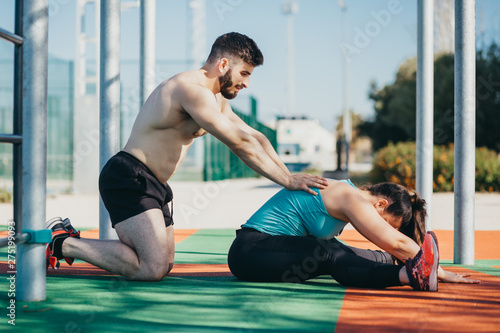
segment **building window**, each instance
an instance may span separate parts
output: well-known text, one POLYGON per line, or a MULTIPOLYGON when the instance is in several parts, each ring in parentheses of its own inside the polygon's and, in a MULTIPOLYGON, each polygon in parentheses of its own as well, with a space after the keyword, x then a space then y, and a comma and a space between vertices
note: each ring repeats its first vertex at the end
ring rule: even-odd
POLYGON ((298 155, 300 151, 300 145, 298 144, 279 144, 278 147, 278 154, 281 155, 298 155))

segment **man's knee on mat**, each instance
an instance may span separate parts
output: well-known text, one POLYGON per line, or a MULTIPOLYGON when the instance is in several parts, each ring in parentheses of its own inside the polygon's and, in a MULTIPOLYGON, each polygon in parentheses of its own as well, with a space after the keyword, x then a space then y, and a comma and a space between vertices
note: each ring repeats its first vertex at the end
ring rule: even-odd
POLYGON ((173 266, 173 263, 169 263, 168 261, 163 264, 151 264, 141 263, 136 273, 128 277, 132 280, 149 281, 159 281, 163 279, 171 270, 173 266))

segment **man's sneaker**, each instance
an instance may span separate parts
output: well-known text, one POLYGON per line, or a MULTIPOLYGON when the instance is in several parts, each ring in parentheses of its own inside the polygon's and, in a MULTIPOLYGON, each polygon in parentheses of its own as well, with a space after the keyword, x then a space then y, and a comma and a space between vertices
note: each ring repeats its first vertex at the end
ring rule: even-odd
POLYGON ((63 258, 61 251, 62 241, 70 236, 69 231, 64 228, 63 220, 59 217, 55 217, 46 222, 46 228, 52 230, 52 241, 46 245, 46 261, 47 269, 50 265, 54 269, 58 269, 60 266, 59 260, 63 258))
MULTIPOLYGON (((75 229, 71 224, 69 218, 65 218, 63 221, 64 228, 69 232, 69 236, 71 237, 80 238, 80 231, 75 229)), ((71 266, 73 263, 75 259, 74 258, 70 258, 64 257, 65 261, 71 266)))
POLYGON ((433 231, 428 231, 425 236, 425 238, 420 250, 414 258, 406 260, 406 270, 410 280, 410 284, 414 290, 421 291, 438 291, 438 281, 437 277, 439 260, 439 254, 437 238, 433 231))
POLYGON ((80 231, 75 229, 71 224, 71 223, 68 217, 63 220, 63 224, 66 230, 68 230, 70 233, 70 237, 73 237, 80 238, 80 231))

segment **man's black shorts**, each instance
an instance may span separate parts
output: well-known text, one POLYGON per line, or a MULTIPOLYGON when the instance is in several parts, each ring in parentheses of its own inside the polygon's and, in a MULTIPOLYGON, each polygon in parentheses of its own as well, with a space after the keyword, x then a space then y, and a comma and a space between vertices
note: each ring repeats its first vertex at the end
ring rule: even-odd
POLYGON ((148 210, 156 208, 162 210, 164 217, 166 227, 173 224, 172 212, 167 204, 173 200, 173 193, 168 183, 162 184, 148 168, 147 166, 130 154, 123 151, 120 151, 108 161, 101 171, 99 179, 99 188, 102 200, 110 215, 113 228, 118 223, 148 210))

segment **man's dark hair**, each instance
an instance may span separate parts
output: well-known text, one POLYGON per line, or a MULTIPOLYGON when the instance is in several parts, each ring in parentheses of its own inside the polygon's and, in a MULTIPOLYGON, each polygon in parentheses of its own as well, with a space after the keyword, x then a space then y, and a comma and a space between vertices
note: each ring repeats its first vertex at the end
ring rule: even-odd
POLYGON ((263 56, 260 50, 254 41, 247 36, 236 32, 232 32, 219 36, 212 46, 212 48, 207 60, 207 63, 213 62, 223 57, 235 57, 241 59, 248 64, 255 67, 263 64, 263 56))

